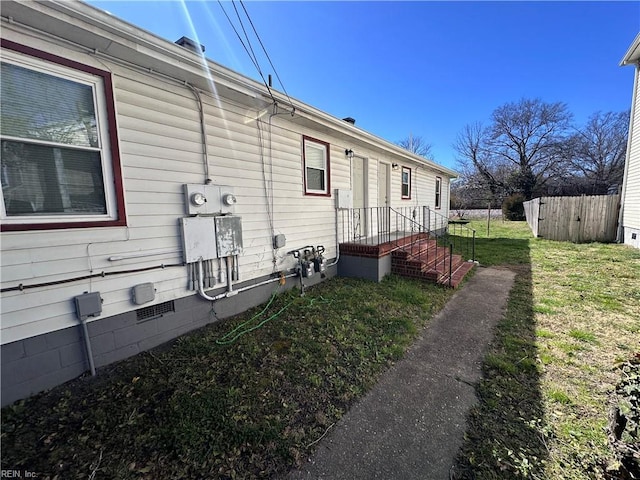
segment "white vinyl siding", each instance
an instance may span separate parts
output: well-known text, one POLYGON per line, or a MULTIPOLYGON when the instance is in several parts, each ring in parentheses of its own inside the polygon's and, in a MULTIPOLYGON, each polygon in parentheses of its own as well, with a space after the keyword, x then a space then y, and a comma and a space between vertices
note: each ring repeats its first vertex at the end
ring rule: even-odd
MULTIPOLYGON (((625 229, 634 229, 634 231, 640 230, 640 68, 635 66, 635 89, 633 99, 634 104, 632 109, 633 117, 631 122, 629 151, 627 155, 627 169, 625 181, 625 194, 622 200, 623 204, 623 218, 622 223, 625 229)), ((631 243, 630 233, 625 232, 625 243, 631 243)))

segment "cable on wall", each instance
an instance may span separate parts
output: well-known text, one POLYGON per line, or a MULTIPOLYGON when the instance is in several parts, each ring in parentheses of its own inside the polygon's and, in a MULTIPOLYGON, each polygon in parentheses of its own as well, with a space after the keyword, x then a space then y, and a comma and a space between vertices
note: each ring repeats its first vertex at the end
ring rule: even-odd
POLYGON ((199 90, 187 82, 184 82, 187 87, 191 90, 196 99, 198 107, 202 140, 204 171, 205 169, 205 184, 209 184, 212 183, 209 172, 207 139, 206 124, 204 112, 204 106, 199 90))

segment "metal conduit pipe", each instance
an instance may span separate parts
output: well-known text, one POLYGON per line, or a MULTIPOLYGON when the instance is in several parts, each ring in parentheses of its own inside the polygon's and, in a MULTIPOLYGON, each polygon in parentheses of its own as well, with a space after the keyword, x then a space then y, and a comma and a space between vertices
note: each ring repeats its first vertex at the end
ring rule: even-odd
MULTIPOLYGON (((235 290, 229 290, 221 294, 212 297, 206 294, 204 290, 202 259, 198 260, 198 293, 203 298, 210 301, 215 301, 232 296, 251 289, 281 280, 281 278, 291 278, 297 276, 297 273, 291 273, 282 277, 267 280, 235 290)), ((231 288, 230 284, 227 288, 231 288)))
POLYGON ((337 207, 335 210, 335 224, 336 246, 336 256, 334 261, 329 264, 327 264, 327 267, 331 267, 335 266, 338 262, 340 257, 339 242, 339 220, 338 215, 339 217, 339 211, 337 207))
POLYGON ((96 375, 96 371, 93 357, 91 344, 87 327, 86 318, 81 320, 81 324, 83 329, 83 333, 87 355, 90 367, 91 375, 95 377, 96 375))

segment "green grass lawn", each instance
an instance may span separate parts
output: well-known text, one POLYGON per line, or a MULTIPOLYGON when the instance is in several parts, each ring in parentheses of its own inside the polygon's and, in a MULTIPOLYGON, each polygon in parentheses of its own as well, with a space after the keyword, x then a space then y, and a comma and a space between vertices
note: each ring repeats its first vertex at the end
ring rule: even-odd
MULTIPOLYGON (((453 294, 451 290, 390 276, 381 283, 335 278, 309 290, 303 298, 296 290, 276 296, 270 304, 187 335, 168 345, 101 370, 98 377, 79 379, 2 410, 2 468, 41 472, 40 478, 118 478, 122 479, 267 478, 282 475, 308 457, 319 440, 405 350, 453 294), (236 338, 236 334, 264 321, 264 325, 236 338)), ((499 479, 525 478, 566 479, 614 478, 619 465, 606 437, 607 417, 614 400, 611 395, 621 378, 620 365, 640 350, 640 252, 620 245, 572 244, 533 239, 525 223, 492 221, 489 237, 483 220, 470 223, 477 231, 476 257, 482 265, 513 269, 517 274, 507 310, 483 364, 484 379, 477 385, 479 403, 469 415, 466 439, 456 467, 456 478, 499 479)))
POLYGON ((486 238, 486 223, 476 220, 469 225, 477 230, 477 257, 482 265, 511 266, 518 274, 505 317, 498 327, 497 334, 484 363, 484 379, 478 387, 480 403, 470 416, 465 445, 459 459, 463 478, 540 478, 559 479, 626 478, 608 442, 607 433, 609 409, 615 404, 612 394, 621 379, 620 365, 640 351, 640 252, 625 246, 612 244, 573 244, 532 238, 525 222, 491 222, 490 238, 486 238))

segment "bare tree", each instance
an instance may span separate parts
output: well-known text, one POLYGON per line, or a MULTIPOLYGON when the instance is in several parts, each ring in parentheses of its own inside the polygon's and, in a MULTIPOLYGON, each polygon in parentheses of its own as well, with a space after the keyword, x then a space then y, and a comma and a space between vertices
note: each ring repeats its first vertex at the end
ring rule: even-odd
POLYGON ((414 136, 410 134, 409 136, 404 139, 398 141, 396 144, 401 147, 415 154, 428 158, 433 159, 432 152, 432 145, 428 143, 420 136, 414 136))
POLYGON ((557 153, 560 144, 565 140, 572 117, 565 103, 546 103, 538 99, 523 99, 516 103, 508 103, 496 109, 492 115, 492 124, 489 129, 488 149, 509 167, 514 168, 512 182, 514 187, 528 199, 532 198, 534 191, 557 172, 560 159, 557 153))
POLYGON ((605 194, 610 188, 621 185, 624 171, 630 111, 616 113, 612 112, 603 113, 599 111, 590 116, 583 128, 579 129, 576 134, 571 136, 568 140, 563 150, 569 169, 585 187, 587 191, 581 193, 600 194, 605 194))
POLYGON ((454 147, 458 154, 459 171, 461 172, 461 179, 458 185, 460 189, 464 191, 468 202, 476 205, 488 202, 494 203, 510 193, 512 189, 509 184, 510 172, 498 160, 489 148, 489 133, 480 122, 464 126, 463 131, 458 134, 454 147))
POLYGON ((523 99, 515 103, 508 103, 494 110, 491 123, 484 129, 481 124, 467 125, 458 137, 454 147, 460 156, 460 160, 471 164, 481 177, 494 196, 521 193, 528 199, 532 198, 535 191, 540 189, 549 178, 553 178, 561 170, 559 149, 566 137, 572 116, 564 103, 545 103, 538 99, 523 99))

